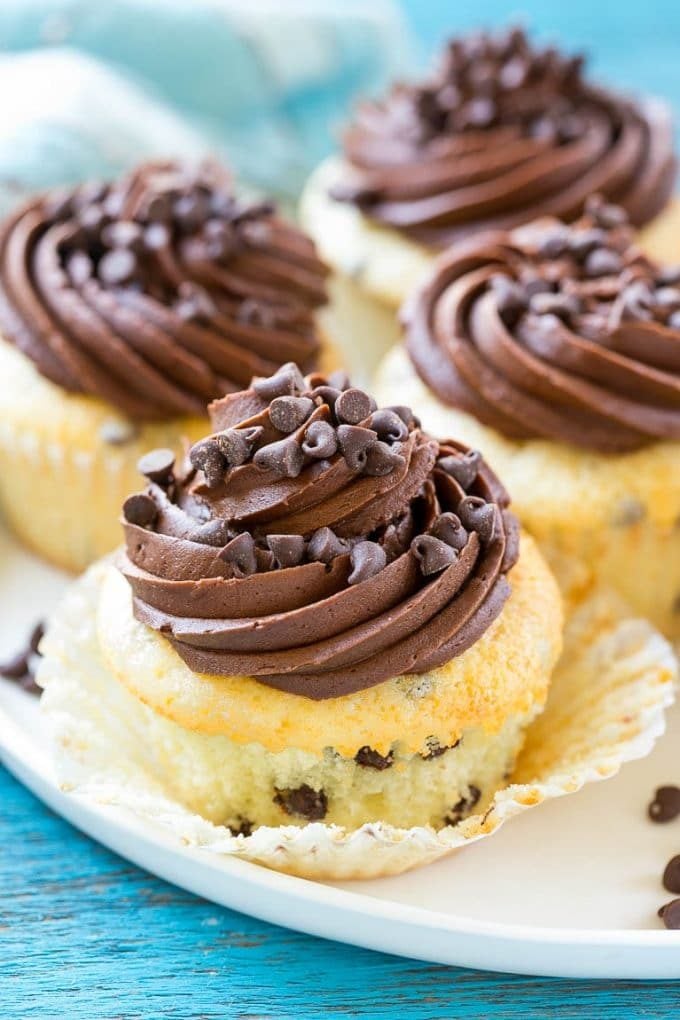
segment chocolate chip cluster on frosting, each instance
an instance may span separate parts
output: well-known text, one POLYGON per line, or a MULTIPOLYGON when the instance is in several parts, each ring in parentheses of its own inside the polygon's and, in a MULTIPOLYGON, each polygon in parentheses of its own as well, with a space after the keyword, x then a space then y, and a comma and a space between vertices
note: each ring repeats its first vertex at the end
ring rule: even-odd
POLYGON ((543 214, 570 219, 579 215, 589 194, 599 191, 626 208, 634 224, 649 222, 663 207, 672 193, 676 167, 670 116, 664 105, 652 100, 636 102, 627 97, 595 86, 583 78, 583 56, 568 57, 551 48, 533 46, 520 29, 497 34, 480 33, 448 42, 439 70, 424 84, 396 84, 384 100, 363 102, 344 137, 347 175, 332 191, 333 197, 357 204, 369 217, 436 247, 488 227, 512 227, 543 214))
POLYGON ((146 491, 129 497, 124 506, 126 553, 120 566, 132 587, 136 618, 165 634, 188 665, 197 672, 253 676, 272 687, 318 700, 345 695, 407 673, 420 673, 445 663, 477 641, 500 612, 510 590, 505 575, 517 559, 518 534, 505 491, 478 453, 451 441, 439 442, 422 432, 409 407, 377 408, 371 396, 351 386, 343 374, 304 377, 294 364, 286 364, 273 377, 254 380, 251 388, 216 401, 210 408, 214 432, 191 448, 186 464, 178 470, 169 451, 152 451, 139 464, 149 483, 146 491))
POLYGON ((90 184, 41 197, 8 218, 0 229, 0 331, 34 362, 40 372, 66 390, 101 397, 134 420, 154 420, 182 414, 204 414, 207 401, 246 386, 254 374, 266 375, 291 358, 307 369, 314 368, 319 346, 313 312, 326 301, 325 270, 310 239, 278 217, 269 203, 246 204, 236 199, 228 173, 213 162, 192 167, 165 161, 146 164, 113 184, 90 184))
POLYGON ((405 311, 408 351, 420 376, 443 402, 458 407, 511 438, 545 438, 607 453, 624 453, 658 440, 680 440, 680 266, 661 266, 646 258, 636 246, 624 210, 593 197, 583 218, 570 225, 548 217, 510 232, 495 231, 455 246, 439 260, 436 270, 405 311))

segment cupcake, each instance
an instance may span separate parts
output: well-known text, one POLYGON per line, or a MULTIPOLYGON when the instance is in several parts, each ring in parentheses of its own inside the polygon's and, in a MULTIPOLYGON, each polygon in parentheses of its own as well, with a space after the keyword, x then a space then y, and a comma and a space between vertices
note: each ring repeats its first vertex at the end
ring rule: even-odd
POLYGON ((94 565, 69 591, 41 643, 42 706, 62 787, 99 802, 120 805, 161 823, 186 843, 308 877, 355 878, 397 873, 492 833, 513 814, 616 772, 623 761, 646 753, 663 727, 663 710, 670 700, 676 670, 670 648, 646 621, 628 619, 617 600, 594 585, 586 569, 571 561, 561 582, 568 616, 565 629, 559 588, 531 537, 519 533, 505 490, 480 455, 458 442, 433 440, 405 405, 377 408, 371 397, 339 376, 302 375, 293 364, 211 404, 212 433, 192 446, 186 461, 174 464, 165 451, 148 453, 139 466, 149 483, 123 504, 124 549, 94 565))
POLYGON ((450 247, 405 308, 406 349, 396 347, 381 366, 377 392, 416 402, 427 427, 452 431, 472 447, 480 447, 507 483, 520 519, 548 553, 582 557, 601 580, 617 588, 634 608, 674 639, 680 635, 680 267, 659 265, 640 252, 623 209, 593 198, 582 218, 569 225, 549 216, 517 229, 492 231, 450 247))
POLYGON ((278 217, 268 203, 246 204, 236 199, 227 173, 213 163, 191 168, 173 163, 144 164, 119 182, 107 185, 85 184, 70 191, 38 198, 6 219, 0 230, 0 508, 18 536, 48 560, 75 571, 117 545, 119 505, 136 483, 136 461, 152 446, 178 452, 182 438, 197 439, 206 431, 205 405, 209 400, 243 388, 254 374, 268 375, 292 358, 309 370, 317 366, 321 350, 315 315, 325 300, 325 269, 306 236, 278 217))
POLYGON ((482 33, 448 42, 435 75, 420 84, 396 84, 384 99, 362 103, 343 137, 343 155, 322 165, 309 181, 302 203, 302 221, 336 274, 332 324, 342 342, 348 337, 370 335, 373 354, 378 358, 397 337, 394 311, 428 268, 436 251, 462 238, 489 229, 509 229, 545 214, 571 220, 579 216, 589 195, 598 191, 624 207, 637 228, 649 224, 662 213, 663 230, 651 229, 648 242, 653 246, 678 229, 680 217, 669 206, 676 170, 671 119, 666 106, 653 99, 637 99, 597 86, 584 76, 584 60, 532 45, 520 29, 498 34, 482 33))

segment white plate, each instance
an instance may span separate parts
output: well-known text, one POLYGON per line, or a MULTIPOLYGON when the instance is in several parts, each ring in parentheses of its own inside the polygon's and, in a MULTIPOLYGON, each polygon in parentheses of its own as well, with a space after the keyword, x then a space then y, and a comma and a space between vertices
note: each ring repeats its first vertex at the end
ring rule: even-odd
MULTIPOLYGON (((76 796, 63 795, 56 785, 40 723, 37 700, 0 680, 0 755, 7 768, 53 809, 94 838, 149 871, 209 900, 287 927, 370 948, 443 963, 521 973, 576 977, 641 978, 680 978, 680 933, 661 929, 655 910, 670 897, 661 887, 660 874, 668 858, 680 850, 680 825, 652 825, 644 812, 654 786, 680 780, 677 751, 680 734, 680 711, 671 712, 668 732, 648 759, 626 766, 616 779, 589 786, 578 794, 545 804, 515 819, 494 836, 433 865, 396 878, 323 884, 285 876, 248 863, 183 846, 164 830, 118 809, 96 806, 76 796)), ((17 648, 38 616, 51 609, 65 583, 65 577, 33 560, 0 531, 0 657, 17 648)))

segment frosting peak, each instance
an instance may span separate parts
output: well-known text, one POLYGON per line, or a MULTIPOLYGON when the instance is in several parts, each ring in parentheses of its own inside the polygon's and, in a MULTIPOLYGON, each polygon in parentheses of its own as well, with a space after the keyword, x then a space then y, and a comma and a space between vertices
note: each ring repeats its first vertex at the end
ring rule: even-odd
POLYGON ((459 244, 441 256, 434 271, 405 311, 408 350, 419 374, 440 399, 471 414, 511 438, 546 438, 609 453, 626 452, 660 439, 680 440, 680 267, 660 266, 645 257, 634 243, 624 210, 595 197, 589 201, 587 214, 570 226, 548 217, 513 231, 493 231, 459 244))
POLYGON ((250 389, 215 401, 210 409, 214 432, 191 448, 187 464, 177 471, 165 451, 157 451, 139 463, 149 482, 147 491, 129 497, 124 507, 126 550, 121 567, 133 590, 135 614, 141 621, 165 634, 192 670, 227 675, 249 675, 282 690, 318 700, 345 695, 403 674, 427 671, 462 653, 481 636, 501 610, 510 590, 505 575, 517 558, 517 525, 507 509, 508 495, 479 455, 452 441, 438 442, 422 432, 409 407, 377 408, 370 395, 351 387, 343 375, 305 377, 290 363, 270 378, 255 380, 250 389))
POLYGON ((268 375, 285 360, 294 359, 308 369, 314 367, 319 346, 313 313, 325 300, 325 270, 309 238, 277 216, 269 203, 245 204, 236 199, 227 171, 212 162, 191 167, 172 162, 145 163, 122 180, 108 185, 89 184, 38 198, 9 217, 0 228, 0 331, 33 361, 42 374, 66 390, 101 397, 135 420, 155 420, 183 414, 204 414, 206 401, 246 386, 254 374, 268 375))
POLYGON ((516 29, 495 35, 483 33, 449 41, 438 71, 423 84, 396 84, 382 101, 363 102, 343 139, 348 178, 332 191, 335 198, 356 203, 370 218, 406 232, 426 244, 440 246, 481 229, 513 227, 543 214, 571 219, 579 215, 589 194, 600 192, 625 207, 635 225, 649 221, 664 207, 672 192, 675 174, 671 119, 665 105, 649 99, 637 103, 626 96, 594 86, 583 77, 584 59, 531 45, 523 31, 516 29))

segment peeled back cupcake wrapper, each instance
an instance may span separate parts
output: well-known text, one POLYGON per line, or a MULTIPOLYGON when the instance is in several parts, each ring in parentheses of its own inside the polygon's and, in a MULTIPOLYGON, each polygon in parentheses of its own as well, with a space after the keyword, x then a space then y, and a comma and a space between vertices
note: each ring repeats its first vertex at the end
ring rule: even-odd
POLYGON ((44 659, 38 679, 45 689, 41 705, 55 745, 55 762, 61 788, 99 803, 124 807, 169 829, 183 842, 219 854, 231 854, 286 873, 320 879, 368 878, 393 874, 433 861, 458 847, 492 834, 509 818, 547 799, 578 791, 585 783, 613 776, 624 762, 646 755, 664 728, 664 709, 672 702, 676 665, 670 646, 646 621, 633 618, 620 598, 578 576, 566 582, 568 615, 563 656, 555 672, 546 709, 530 727, 510 784, 497 790, 488 810, 436 831, 422 826, 404 830, 376 820, 351 831, 317 822, 303 826, 261 827, 248 836, 233 836, 228 829, 190 812, 177 800, 134 725, 150 712, 117 683, 102 661, 95 633, 96 604, 107 563, 97 564, 73 586, 55 615, 43 645, 44 659))

